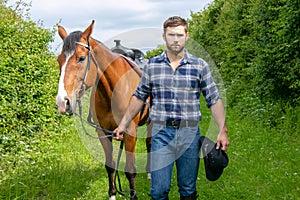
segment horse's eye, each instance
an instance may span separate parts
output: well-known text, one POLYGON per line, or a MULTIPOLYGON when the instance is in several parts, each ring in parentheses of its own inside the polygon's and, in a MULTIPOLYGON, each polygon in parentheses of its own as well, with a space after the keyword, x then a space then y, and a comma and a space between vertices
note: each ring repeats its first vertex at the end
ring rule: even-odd
POLYGON ((78 62, 82 62, 85 61, 86 57, 85 56, 81 56, 78 58, 78 62))

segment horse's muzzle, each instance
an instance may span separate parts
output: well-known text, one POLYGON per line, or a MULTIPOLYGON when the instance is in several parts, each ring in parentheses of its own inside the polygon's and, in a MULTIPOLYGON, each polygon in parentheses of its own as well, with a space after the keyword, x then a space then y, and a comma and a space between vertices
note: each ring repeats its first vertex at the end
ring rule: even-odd
POLYGON ((73 115, 73 111, 71 102, 69 98, 67 97, 63 98, 65 99, 65 114, 69 115, 73 115))
POLYGON ((71 100, 68 97, 64 96, 66 97, 62 98, 57 97, 56 104, 58 110, 60 114, 72 115, 74 112, 72 106, 71 100))

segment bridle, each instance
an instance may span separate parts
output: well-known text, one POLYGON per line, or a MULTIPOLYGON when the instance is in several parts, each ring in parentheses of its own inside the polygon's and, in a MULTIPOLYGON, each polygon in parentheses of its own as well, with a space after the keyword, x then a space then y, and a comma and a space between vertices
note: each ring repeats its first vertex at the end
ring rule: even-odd
MULTIPOLYGON (((88 44, 86 44, 79 42, 75 42, 75 43, 84 47, 88 50, 88 55, 87 66, 85 72, 83 80, 82 78, 82 83, 80 88, 79 93, 83 93, 84 89, 84 85, 86 85, 86 80, 88 72, 90 68, 91 52, 90 46, 90 42, 88 40, 88 44)), ((96 64, 95 60, 93 58, 94 63, 96 64)))
MULTIPOLYGON (((84 131, 86 135, 92 138, 96 139, 111 138, 115 136, 115 132, 112 131, 101 127, 100 125, 93 123, 91 117, 92 119, 90 112, 87 120, 84 120, 82 116, 82 108, 81 99, 77 98, 76 102, 78 106, 79 113, 76 113, 76 108, 74 114, 80 118, 81 124, 84 131), (86 129, 84 125, 84 123, 86 123, 91 126, 97 130, 98 130, 103 132, 107 134, 103 136, 98 135, 98 137, 96 137, 90 134, 86 129)), ((115 177, 114 179, 117 192, 121 195, 127 197, 131 199, 135 197, 136 195, 136 191, 131 189, 123 191, 121 185, 120 177, 118 171, 118 169, 121 157, 122 151, 124 146, 124 142, 125 141, 121 140, 116 165, 116 170, 115 177), (118 180, 119 189, 118 190, 116 182, 117 178, 118 180), (125 194, 130 192, 130 195, 125 194)), ((87 64, 85 72, 84 77, 82 80, 81 86, 79 92, 79 93, 83 93, 84 91, 84 86, 86 85, 86 81, 89 69, 90 69, 91 60, 91 58, 98 69, 99 67, 94 57, 91 52, 91 48, 89 40, 87 44, 85 44, 81 42, 74 42, 78 45, 80 45, 84 47, 88 50, 88 57, 87 64)))
MULTIPOLYGON (((76 113, 75 111, 75 115, 79 117, 83 128, 86 135, 90 136, 90 137, 99 139, 104 138, 112 137, 116 135, 115 134, 113 131, 106 129, 103 128, 99 125, 92 122, 90 114, 87 120, 83 120, 82 113, 82 107, 81 100, 79 97, 76 101, 76 102, 78 106, 79 113, 76 113), (89 125, 98 130, 102 131, 107 134, 107 135, 95 137, 88 133, 84 126, 84 122, 89 125)), ((99 67, 98 66, 94 57, 92 56, 91 51, 90 43, 88 40, 88 44, 86 44, 79 42, 75 42, 75 43, 84 47, 88 50, 87 66, 86 67, 84 76, 82 80, 81 86, 79 92, 79 93, 83 93, 84 91, 84 86, 86 85, 86 81, 89 69, 90 69, 91 60, 91 58, 97 67, 99 67)))

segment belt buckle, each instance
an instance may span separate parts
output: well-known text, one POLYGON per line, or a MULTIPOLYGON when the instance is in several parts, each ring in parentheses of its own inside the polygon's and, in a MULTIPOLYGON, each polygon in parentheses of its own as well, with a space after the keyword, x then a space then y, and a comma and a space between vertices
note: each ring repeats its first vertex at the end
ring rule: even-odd
POLYGON ((173 127, 178 129, 180 126, 180 121, 173 120, 172 119, 171 124, 173 127))
POLYGON ((171 126, 176 126, 176 121, 174 120, 171 121, 171 126))

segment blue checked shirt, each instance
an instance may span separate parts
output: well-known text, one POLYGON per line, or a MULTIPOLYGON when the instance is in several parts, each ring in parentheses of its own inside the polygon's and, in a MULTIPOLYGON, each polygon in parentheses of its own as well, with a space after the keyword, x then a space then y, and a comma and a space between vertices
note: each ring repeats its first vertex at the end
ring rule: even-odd
POLYGON ((209 66, 205 61, 190 54, 185 49, 185 55, 181 62, 175 71, 172 68, 165 52, 160 55, 153 58, 149 59, 148 63, 144 68, 144 72, 141 78, 141 80, 134 94, 133 95, 144 101, 152 94, 152 104, 150 114, 150 119, 153 121, 164 121, 172 119, 189 120, 198 121, 202 118, 200 110, 200 93, 202 92, 205 98, 207 107, 209 107, 215 103, 220 97, 215 83, 211 75, 209 66))

